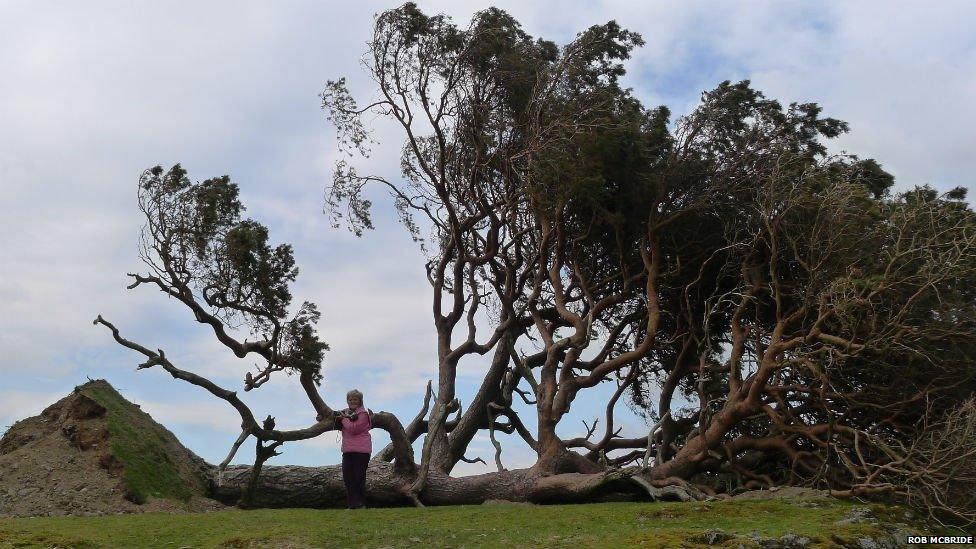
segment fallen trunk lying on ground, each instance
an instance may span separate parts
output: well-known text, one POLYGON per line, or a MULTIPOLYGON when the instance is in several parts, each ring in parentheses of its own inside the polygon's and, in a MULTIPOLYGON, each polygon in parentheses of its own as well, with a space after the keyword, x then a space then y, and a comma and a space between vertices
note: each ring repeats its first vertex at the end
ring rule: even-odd
MULTIPOLYGON (((372 505, 391 506, 416 504, 431 505, 481 504, 489 500, 525 501, 536 503, 562 503, 580 501, 598 501, 602 499, 669 500, 685 501, 704 498, 704 494, 690 486, 668 485, 659 481, 653 484, 635 474, 636 470, 615 469, 593 474, 571 473, 544 475, 532 468, 489 473, 462 477, 452 477, 436 470, 430 470, 426 487, 418 496, 418 501, 412 500, 408 492, 415 475, 397 473, 391 463, 372 461, 367 472, 367 500, 372 505)), ((260 475, 253 505, 264 507, 305 507, 318 508, 342 506, 346 502, 341 466, 304 467, 300 466, 265 466, 260 475)), ((228 504, 236 504, 248 482, 251 467, 243 466, 230 466, 224 471, 221 484, 214 487, 214 498, 228 504)))

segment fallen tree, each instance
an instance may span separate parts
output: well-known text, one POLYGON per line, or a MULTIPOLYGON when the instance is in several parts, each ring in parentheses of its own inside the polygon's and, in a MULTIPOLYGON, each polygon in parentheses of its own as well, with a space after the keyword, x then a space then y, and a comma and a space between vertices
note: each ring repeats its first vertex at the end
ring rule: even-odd
MULTIPOLYGON (((672 495, 726 492, 785 484, 807 484, 850 495, 881 494, 903 497, 961 521, 973 519, 972 503, 944 503, 944 490, 900 491, 885 475, 903 473, 908 449, 929 448, 909 471, 924 486, 940 486, 946 470, 928 425, 958 424, 958 408, 976 389, 976 220, 961 188, 940 194, 927 186, 892 195, 893 178, 874 161, 828 153, 824 142, 848 130, 840 120, 823 117, 817 104, 780 105, 744 82, 719 84, 692 113, 673 122, 666 107, 647 108, 620 82, 622 63, 642 39, 613 22, 592 27, 564 46, 530 37, 510 15, 494 8, 477 13, 466 29, 409 5, 378 14, 365 65, 377 93, 360 107, 343 80, 330 82, 321 98, 344 151, 366 155, 373 142, 361 116, 384 117, 403 132, 402 177, 360 173, 353 159, 338 162, 326 202, 333 220, 360 235, 373 226, 365 190, 378 184, 390 191, 402 223, 420 243, 432 292, 432 327, 437 337, 436 382, 428 385, 419 414, 404 426, 393 414, 378 413, 374 426, 390 431, 392 442, 371 463, 369 496, 381 504, 477 503, 489 497, 523 501, 594 500, 610 492, 660 498, 667 485, 672 495), (596 420, 579 436, 565 437, 556 431, 578 397, 607 382, 615 385, 598 435, 596 420), (497 473, 456 479, 449 474, 481 430, 494 442, 497 473), (506 471, 498 432, 516 433, 539 457, 530 469, 506 471), (476 392, 458 394, 457 369, 475 356, 490 357, 476 392), (614 424, 615 409, 622 400, 649 420, 647 432, 623 434, 614 424), (423 436, 423 451, 417 463, 410 445, 423 436)), ((244 390, 257 389, 279 371, 296 372, 314 411, 329 419, 332 411, 317 393, 325 344, 315 334, 316 307, 306 302, 291 317, 289 285, 297 275, 289 246, 271 247, 263 225, 241 218, 236 188, 226 177, 193 184, 180 167, 148 170, 140 182, 140 204, 147 220, 141 256, 151 272, 132 275, 133 287, 149 285, 180 301, 238 357, 260 356, 266 365, 243 379, 244 390), (231 335, 237 323, 252 329, 251 342, 231 335)), ((332 428, 331 419, 296 431, 276 431, 271 417, 260 425, 236 394, 171 363, 166 355, 125 339, 114 326, 99 317, 119 343, 146 356, 146 362, 225 400, 242 415, 242 432, 223 465, 218 494, 228 501, 243 489, 244 504, 328 506, 339 498, 337 468, 261 468, 287 442, 312 437, 332 428), (225 468, 238 448, 250 436, 257 438, 253 468, 225 468)))
MULTIPOLYGON (((703 95, 701 105, 671 126, 667 108, 646 108, 619 82, 623 61, 642 39, 612 23, 589 28, 563 47, 528 36, 509 15, 494 9, 477 14, 466 29, 407 5, 379 16, 364 64, 378 93, 361 108, 342 80, 330 83, 322 99, 345 147, 365 153, 371 140, 359 117, 367 113, 391 120, 403 133, 403 180, 360 173, 345 160, 337 165, 328 206, 358 233, 371 225, 364 189, 378 183, 390 190, 406 227, 416 236, 422 226, 433 231, 427 264, 455 269, 433 271, 434 303, 440 303, 444 273, 453 275, 448 293, 472 318, 479 307, 500 313, 481 317, 507 336, 474 400, 521 426, 517 395, 535 416, 536 432, 519 434, 539 456, 535 467, 551 474, 598 471, 641 462, 645 479, 691 478, 715 491, 801 482, 842 490, 866 483, 865 467, 852 456, 880 465, 888 460, 883 451, 863 452, 865 440, 918 440, 921 424, 938 422, 976 388, 974 365, 974 217, 961 188, 942 194, 924 186, 893 196, 893 179, 876 161, 828 154, 824 141, 847 131, 846 123, 822 116, 817 104, 780 105, 744 83, 724 83, 703 95), (618 387, 607 403, 603 436, 591 424, 583 436, 563 440, 556 429, 579 394, 608 381, 618 387), (614 428, 614 407, 625 392, 656 427, 627 437, 614 428)), ((452 387, 455 364, 440 370, 440 387, 452 387)))
MULTIPOLYGON (((314 411, 326 419, 304 429, 278 431, 271 415, 260 423, 238 394, 173 363, 162 349, 154 350, 125 338, 117 327, 99 315, 93 323, 108 328, 117 342, 147 358, 137 369, 160 368, 173 377, 201 388, 231 405, 241 416, 241 434, 211 480, 217 498, 244 506, 336 506, 344 497, 340 468, 264 467, 284 443, 311 438, 333 429, 332 410, 319 396, 317 385, 321 380, 321 361, 326 345, 318 339, 313 326, 318 314, 313 304, 305 302, 293 318, 285 320, 285 311, 290 299, 287 285, 297 277, 289 246, 268 246, 266 229, 252 220, 241 219, 237 187, 224 177, 193 184, 179 165, 165 171, 158 167, 148 170, 140 180, 140 205, 148 220, 143 235, 142 257, 151 274, 132 274, 132 289, 148 283, 190 308, 196 320, 211 327, 218 340, 242 358, 254 353, 267 361, 263 368, 244 374, 244 391, 254 390, 268 381, 272 374, 290 369, 296 372, 314 411), (251 467, 227 467, 241 446, 250 436, 255 439, 255 461, 251 467), (229 326, 236 321, 250 327, 260 337, 252 341, 240 341, 231 335, 229 326)), ((410 444, 416 437, 428 406, 405 429, 396 415, 381 411, 373 414, 372 425, 390 433, 392 444, 370 465, 370 502, 390 504, 419 504, 481 503, 488 498, 537 501, 582 500, 613 491, 659 495, 655 488, 632 478, 637 470, 548 477, 536 470, 514 471, 485 476, 456 479, 437 469, 427 473, 420 498, 412 488, 421 476, 410 444)))
MULTIPOLYGON (((225 176, 193 184, 179 164, 166 172, 159 166, 146 171, 139 180, 139 205, 146 219, 142 235, 140 256, 150 272, 129 275, 133 280, 129 290, 146 284, 187 306, 196 321, 209 326, 219 341, 241 359, 253 354, 264 359, 266 365, 244 375, 243 387, 246 392, 261 387, 277 372, 296 373, 313 409, 323 420, 301 430, 276 431, 274 417, 268 416, 260 425, 248 406, 234 392, 190 371, 175 366, 162 349, 155 351, 123 337, 118 328, 99 315, 93 323, 107 326, 118 343, 143 355, 146 359, 138 369, 160 367, 174 377, 202 388, 234 407, 241 417, 241 433, 219 468, 222 472, 248 437, 255 437, 255 459, 249 486, 241 494, 241 505, 250 506, 263 463, 274 456, 284 442, 308 439, 334 428, 333 411, 322 399, 316 387, 322 380, 321 363, 328 344, 320 341, 314 326, 320 316, 314 304, 306 301, 291 318, 287 318, 291 295, 288 287, 298 274, 289 245, 270 246, 266 227, 252 220, 240 218, 243 207, 238 199, 239 188, 225 176), (240 340, 233 333, 240 327, 250 328, 254 341, 240 340)), ((397 417, 381 411, 374 416, 373 426, 390 432, 397 469, 408 471, 415 467, 412 449, 397 417)))
MULTIPOLYGON (((455 478, 432 468, 421 497, 425 505, 462 505, 481 504, 492 500, 539 503, 564 503, 627 499, 636 500, 689 501, 703 499, 708 496, 693 486, 673 479, 665 482, 647 482, 640 477, 640 467, 615 469, 597 473, 567 473, 548 475, 536 468, 510 470, 455 478)), ((344 505, 345 493, 340 466, 309 467, 295 466, 273 466, 264 469, 256 488, 254 505, 270 507, 334 507, 344 505)), ((367 477, 368 500, 371 505, 388 506, 408 505, 414 502, 402 489, 415 481, 416 475, 399 473, 392 464, 374 460, 368 468, 367 477)), ((248 489, 252 468, 248 466, 230 466, 224 473, 223 483, 214 489, 214 498, 233 505, 239 501, 241 491, 248 489)))

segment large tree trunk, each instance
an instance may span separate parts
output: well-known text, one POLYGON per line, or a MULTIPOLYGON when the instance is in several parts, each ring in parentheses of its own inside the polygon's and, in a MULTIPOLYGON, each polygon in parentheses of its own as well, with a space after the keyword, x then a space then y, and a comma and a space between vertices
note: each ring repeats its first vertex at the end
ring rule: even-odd
MULTIPOLYGON (((452 477, 432 468, 425 488, 418 495, 419 502, 425 505, 481 504, 488 500, 526 501, 536 503, 555 503, 597 501, 608 499, 687 499, 689 495, 672 487, 659 489, 635 478, 632 471, 611 470, 592 474, 572 473, 545 475, 535 468, 498 472, 462 477, 452 477)), ((266 466, 261 471, 253 505, 267 507, 302 507, 317 508, 340 507, 345 505, 345 490, 340 466, 307 467, 295 466, 266 466)), ((417 504, 408 495, 409 486, 415 478, 414 474, 397 473, 389 462, 371 461, 367 473, 367 503, 372 506, 400 506, 417 504)), ((236 504, 249 476, 250 466, 232 466, 223 473, 223 485, 214 488, 214 498, 228 504, 236 504)))
MULTIPOLYGON (((266 466, 261 470, 254 496, 253 505, 263 507, 302 507, 321 508, 345 506, 346 500, 341 465, 318 467, 290 466, 266 466)), ((406 477, 397 473, 391 463, 374 461, 369 464, 367 475, 367 490, 369 503, 375 505, 402 505, 410 503, 401 488, 406 477)), ((222 502, 233 505, 239 503, 239 499, 248 482, 251 466, 240 465, 228 467, 223 474, 222 482, 219 486, 214 483, 213 496, 222 502)))
POLYGON ((709 458, 709 451, 717 449, 725 440, 725 436, 740 418, 744 417, 754 409, 746 403, 734 401, 726 404, 719 412, 714 415, 704 433, 693 436, 676 452, 670 460, 651 468, 648 474, 649 478, 657 479, 672 478, 689 478, 695 473, 702 462, 709 458))
POLYGON ((449 453, 445 457, 444 461, 438 464, 438 469, 448 474, 462 458, 465 451, 473 438, 481 429, 485 429, 488 425, 488 404, 497 401, 501 395, 501 386, 510 358, 512 338, 510 334, 503 337, 496 346, 490 366, 479 389, 472 399, 466 411, 459 419, 456 426, 449 435, 449 453))

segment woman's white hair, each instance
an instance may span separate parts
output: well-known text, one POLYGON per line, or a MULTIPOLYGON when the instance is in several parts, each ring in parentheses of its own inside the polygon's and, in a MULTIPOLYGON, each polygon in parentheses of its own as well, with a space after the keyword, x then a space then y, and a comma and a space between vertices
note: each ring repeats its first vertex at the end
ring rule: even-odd
POLYGON ((348 400, 351 397, 357 397, 362 403, 363 397, 363 393, 357 389, 353 389, 353 390, 348 391, 346 396, 348 400))

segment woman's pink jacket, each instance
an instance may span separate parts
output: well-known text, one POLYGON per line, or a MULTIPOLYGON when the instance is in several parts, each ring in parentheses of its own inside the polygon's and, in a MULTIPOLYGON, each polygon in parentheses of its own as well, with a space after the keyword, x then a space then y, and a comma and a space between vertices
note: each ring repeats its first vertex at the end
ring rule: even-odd
POLYGON ((341 422, 342 440, 341 449, 342 453, 346 453, 350 452, 371 454, 371 437, 369 431, 371 424, 367 408, 360 407, 355 410, 358 414, 355 422, 347 418, 342 418, 341 422))

